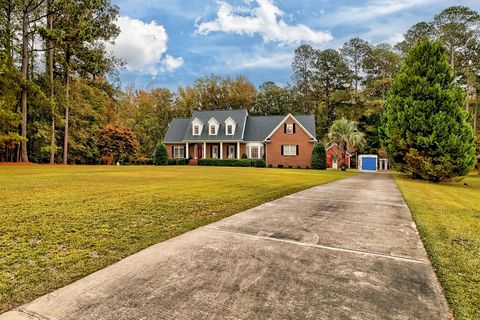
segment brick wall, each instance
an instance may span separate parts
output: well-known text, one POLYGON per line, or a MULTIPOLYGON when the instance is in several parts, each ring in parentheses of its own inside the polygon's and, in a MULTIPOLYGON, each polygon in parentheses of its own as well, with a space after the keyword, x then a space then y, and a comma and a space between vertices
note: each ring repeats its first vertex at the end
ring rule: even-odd
POLYGON ((279 164, 285 167, 291 166, 294 168, 300 167, 302 168, 311 167, 311 160, 314 143, 309 141, 311 139, 304 130, 289 117, 285 123, 295 123, 295 133, 291 134, 286 134, 284 131, 284 125, 282 124, 276 132, 271 136, 271 142, 267 144, 266 149, 267 163, 272 165, 276 168, 279 164), (291 156, 281 155, 281 145, 298 145, 298 155, 291 156))

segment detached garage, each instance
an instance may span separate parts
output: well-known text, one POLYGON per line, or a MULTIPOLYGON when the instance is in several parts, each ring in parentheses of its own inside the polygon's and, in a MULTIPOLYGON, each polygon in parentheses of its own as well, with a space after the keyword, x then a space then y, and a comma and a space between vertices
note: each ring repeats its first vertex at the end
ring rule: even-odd
POLYGON ((377 171, 377 164, 378 162, 377 155, 360 155, 359 158, 359 169, 362 171, 377 171))

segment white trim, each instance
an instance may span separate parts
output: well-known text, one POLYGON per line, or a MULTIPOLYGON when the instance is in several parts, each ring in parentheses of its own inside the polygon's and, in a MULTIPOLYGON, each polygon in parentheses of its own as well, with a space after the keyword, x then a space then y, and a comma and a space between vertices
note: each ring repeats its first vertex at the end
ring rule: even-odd
POLYGON ((191 121, 192 126, 192 135, 195 136, 200 136, 202 133, 203 128, 204 124, 197 118, 196 118, 191 121), (195 135, 195 128, 197 125, 199 130, 197 135, 196 133, 195 135))
POLYGON ((235 124, 238 124, 229 116, 225 121, 225 122, 230 121, 235 124))
MULTIPOLYGON (((335 145, 338 149, 338 145, 337 143, 333 143, 327 148, 326 148, 325 152, 326 150, 326 152, 335 145)), ((353 156, 353 155, 347 151, 346 152, 350 158, 351 157, 353 156)))
POLYGON ((235 134, 237 123, 230 117, 228 117, 225 121, 225 135, 229 136, 233 136, 235 134), (230 125, 232 127, 232 131, 230 135, 227 130, 230 125))
POLYGON ((261 159, 263 158, 263 154, 265 154, 265 144, 262 142, 248 142, 246 145, 246 153, 248 158, 250 159, 261 159), (258 158, 253 158, 251 150, 252 150, 252 147, 259 148, 258 151, 258 158), (262 150, 263 148, 263 152, 262 154, 262 150))
POLYGON ((378 169, 378 156, 376 155, 370 154, 368 155, 360 155, 358 159, 358 169, 363 172, 376 172, 378 169), (362 162, 364 157, 373 158, 375 158, 376 159, 375 164, 375 170, 363 170, 362 167, 362 162))
POLYGON ((248 117, 248 113, 245 109, 245 114, 243 127, 242 132, 241 139, 243 140, 246 127, 246 122, 248 117))
POLYGON ((217 159, 219 158, 219 154, 218 150, 219 146, 215 144, 211 145, 211 151, 212 159, 217 159), (214 152, 214 147, 216 150, 216 152, 214 152))
POLYGON ((289 113, 277 126, 265 139, 265 142, 268 138, 269 140, 273 134, 284 124, 289 117, 297 124, 298 124, 301 129, 312 139, 315 141, 317 141, 317 139, 311 135, 311 133, 306 130, 301 124, 293 115, 289 113))
POLYGON ((208 122, 208 135, 217 135, 219 130, 219 124, 220 124, 213 116, 208 122), (211 131, 212 125, 214 129, 214 133, 211 132, 211 131))
POLYGON ((185 148, 185 146, 183 145, 174 145, 173 148, 172 159, 179 159, 184 158, 185 148), (183 150, 183 152, 180 151, 183 150))
POLYGON ((282 145, 283 151, 283 156, 296 156, 297 154, 297 145, 289 144, 284 144, 286 145, 282 145), (288 153, 287 152, 286 153, 287 149, 290 149, 288 153), (292 149, 294 150, 293 153, 291 153, 292 149), (288 148, 286 148, 287 146, 288 148))

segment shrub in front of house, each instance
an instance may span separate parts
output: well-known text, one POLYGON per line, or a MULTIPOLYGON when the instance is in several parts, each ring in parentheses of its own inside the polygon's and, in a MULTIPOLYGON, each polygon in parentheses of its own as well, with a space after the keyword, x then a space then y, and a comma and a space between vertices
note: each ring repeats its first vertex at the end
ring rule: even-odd
POLYGON ((164 144, 159 144, 156 148, 153 157, 153 161, 154 165, 167 165, 168 163, 168 155, 166 147, 164 144))
POLYGON ((252 161, 247 159, 200 159, 199 161, 199 165, 204 166, 224 166, 243 167, 248 167, 252 166, 252 161))
POLYGON ((312 169, 317 169, 324 170, 327 168, 326 155, 325 147, 322 142, 317 142, 314 147, 312 154, 312 163, 311 165, 312 169))
POLYGON ((242 155, 242 159, 248 159, 248 157, 246 153, 243 153, 242 155))
POLYGON ((180 159, 169 159, 168 161, 168 165, 186 165, 186 159, 182 159, 184 158, 180 159))
POLYGON ((264 160, 258 159, 259 160, 254 160, 254 167, 259 167, 263 168, 266 167, 266 162, 264 160))

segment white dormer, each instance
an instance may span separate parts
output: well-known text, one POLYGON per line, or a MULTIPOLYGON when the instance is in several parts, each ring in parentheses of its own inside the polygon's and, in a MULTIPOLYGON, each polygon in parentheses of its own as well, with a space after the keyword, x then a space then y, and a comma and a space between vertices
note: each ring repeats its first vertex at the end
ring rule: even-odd
POLYGON ((234 135, 235 133, 236 126, 236 122, 230 117, 228 117, 225 121, 225 134, 228 135, 234 135))
POLYGON ((209 135, 217 135, 219 126, 219 122, 214 118, 213 117, 208 121, 208 125, 209 135))
POLYGON ((203 123, 197 118, 195 118, 192 122, 192 135, 197 136, 201 135, 203 127, 203 123))

